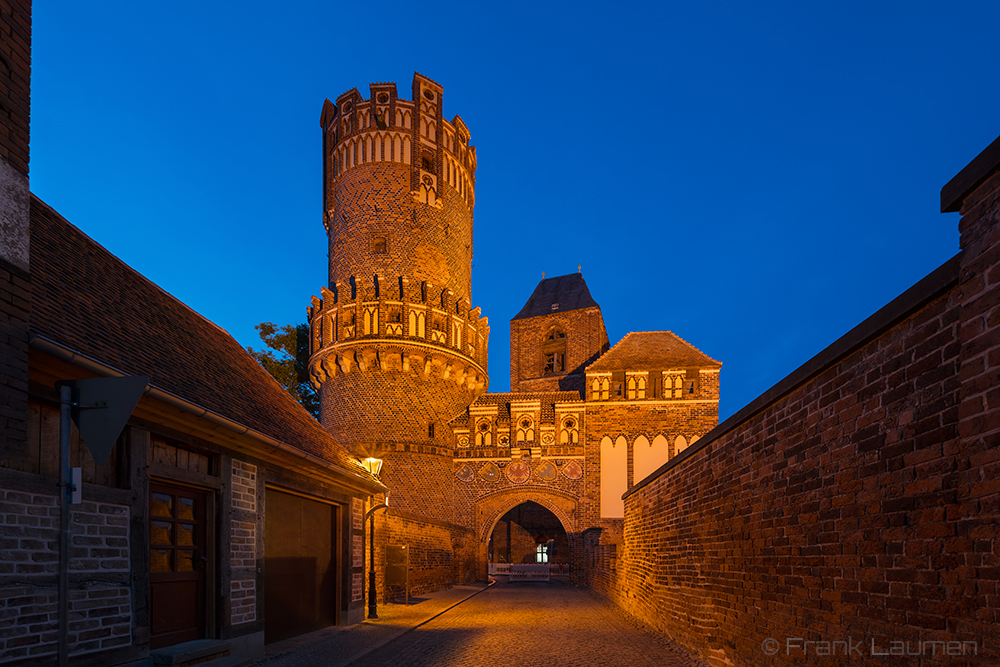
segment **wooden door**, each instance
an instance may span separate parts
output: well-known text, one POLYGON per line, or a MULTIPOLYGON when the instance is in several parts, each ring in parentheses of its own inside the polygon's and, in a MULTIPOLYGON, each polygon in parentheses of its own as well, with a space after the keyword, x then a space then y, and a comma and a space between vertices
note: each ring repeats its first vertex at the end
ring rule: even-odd
POLYGON ((207 493, 195 490, 151 482, 150 487, 150 646, 154 649, 203 638, 205 634, 205 572, 207 563, 206 540, 206 513, 207 493))

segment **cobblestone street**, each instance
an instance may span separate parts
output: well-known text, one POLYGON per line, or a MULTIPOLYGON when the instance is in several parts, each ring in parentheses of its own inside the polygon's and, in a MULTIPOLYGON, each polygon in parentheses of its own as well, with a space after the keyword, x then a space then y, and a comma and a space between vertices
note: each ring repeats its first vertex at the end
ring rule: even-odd
POLYGON ((338 635, 303 643, 293 649, 258 664, 268 667, 325 667, 342 664, 369 667, 388 665, 395 667, 480 667, 497 664, 506 667, 536 666, 559 667, 593 666, 622 667, 658 666, 663 667, 702 667, 702 663, 665 638, 640 628, 611 606, 587 590, 560 583, 518 583, 493 586, 353 662, 342 662, 346 656, 337 649, 338 635))

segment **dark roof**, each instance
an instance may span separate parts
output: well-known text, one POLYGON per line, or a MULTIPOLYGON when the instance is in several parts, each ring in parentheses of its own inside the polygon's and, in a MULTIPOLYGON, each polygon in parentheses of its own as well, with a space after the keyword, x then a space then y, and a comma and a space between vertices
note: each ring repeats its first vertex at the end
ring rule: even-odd
POLYGON ((592 297, 581 273, 542 279, 521 310, 512 320, 516 320, 592 307, 599 307, 597 303, 592 297), (558 308, 552 308, 557 304, 558 308))
POLYGON ((659 332, 633 332, 628 334, 618 343, 587 368, 587 372, 594 371, 640 370, 648 369, 675 369, 695 367, 704 368, 721 368, 721 363, 709 357, 695 347, 669 331, 659 332))
POLYGON ((125 264, 33 195, 30 210, 31 277, 32 299, 29 331, 128 374, 149 375, 151 385, 301 450, 320 457, 360 477, 374 480, 345 448, 335 441, 231 336, 125 264))

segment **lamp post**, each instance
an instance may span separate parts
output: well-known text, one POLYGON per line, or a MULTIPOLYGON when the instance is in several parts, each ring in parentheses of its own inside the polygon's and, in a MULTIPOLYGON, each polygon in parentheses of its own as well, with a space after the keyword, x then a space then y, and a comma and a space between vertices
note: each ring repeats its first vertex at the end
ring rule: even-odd
MULTIPOLYGON (((370 569, 369 574, 368 619, 377 619, 376 571, 375 566, 375 524, 374 513, 380 509, 388 508, 388 489, 384 503, 369 509, 365 517, 370 519, 370 569)), ((362 465, 377 478, 381 469, 383 460, 372 457, 368 457, 362 461, 362 465)))

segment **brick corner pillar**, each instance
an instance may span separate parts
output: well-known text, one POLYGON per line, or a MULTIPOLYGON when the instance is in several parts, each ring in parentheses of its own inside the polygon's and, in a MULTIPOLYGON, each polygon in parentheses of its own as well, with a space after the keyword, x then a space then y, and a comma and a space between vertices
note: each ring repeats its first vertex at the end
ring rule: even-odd
MULTIPOLYGON (((960 212, 962 216, 959 225, 962 254, 960 274, 960 370, 959 441, 965 455, 988 466, 981 456, 992 448, 994 456, 986 455, 988 460, 1000 461, 998 450, 987 443, 995 442, 1000 428, 1000 338, 1000 193, 1000 138, 997 138, 941 189, 941 212, 960 212)), ((993 493, 992 509, 998 510, 998 493, 993 493)))
POLYGON ((11 453, 24 451, 27 446, 28 334, 30 306, 29 228, 30 195, 28 177, 29 151, 31 0, 13 0, 0 10, 0 92, 0 108, 8 112, 0 115, 0 450, 11 453))

